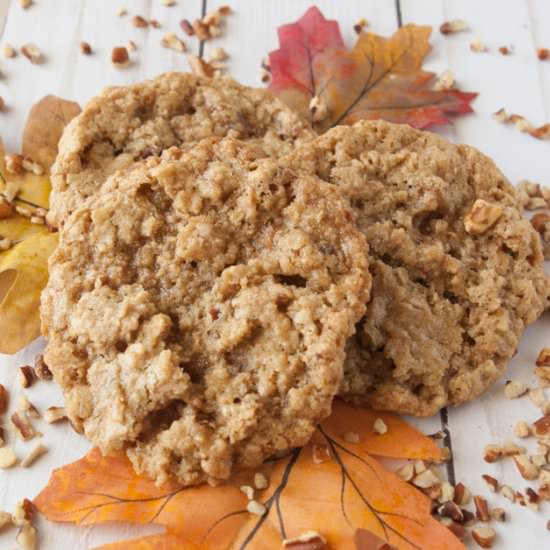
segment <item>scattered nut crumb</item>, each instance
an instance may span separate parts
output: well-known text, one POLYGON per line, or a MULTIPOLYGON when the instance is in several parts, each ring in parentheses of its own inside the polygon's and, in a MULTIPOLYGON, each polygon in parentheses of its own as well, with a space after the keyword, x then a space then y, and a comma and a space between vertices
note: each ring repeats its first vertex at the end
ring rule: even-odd
POLYGON ((305 550, 309 549, 314 550, 325 550, 327 547, 327 541, 319 532, 310 530, 303 533, 297 537, 290 539, 283 539, 283 548, 292 548, 296 550, 305 550))
POLYGON ((532 403, 538 407, 541 407, 544 403, 546 399, 545 398, 544 390, 541 388, 535 388, 537 389, 533 389, 529 390, 528 394, 529 398, 532 402, 532 403))
POLYGON ((80 52, 85 55, 91 55, 92 53, 92 49, 89 43, 84 41, 81 41, 80 44, 80 52))
POLYGON ((181 52, 185 52, 187 49, 186 44, 180 39, 178 37, 175 33, 168 33, 161 39, 161 44, 163 47, 171 49, 175 51, 181 52))
POLYGON ((53 376, 49 368, 45 362, 43 355, 40 354, 35 357, 34 366, 34 370, 36 375, 38 379, 43 380, 52 380, 53 376))
POLYGON ((446 35, 467 30, 470 29, 469 28, 466 22, 460 19, 457 19, 442 23, 439 29, 441 34, 446 35))
POLYGON ((157 29, 161 28, 161 23, 156 19, 152 19, 149 21, 149 25, 154 28, 157 29))
POLYGON ((244 493, 247 496, 248 500, 252 500, 254 497, 254 488, 250 486, 246 485, 242 485, 241 487, 240 485, 240 491, 244 493))
POLYGON ((19 0, 19 2, 20 6, 24 9, 28 9, 31 5, 32 4, 32 0, 19 0))
POLYGON ((118 17, 122 17, 128 14, 128 10, 124 7, 119 7, 116 12, 116 14, 118 17))
POLYGON ((16 50, 10 44, 6 43, 2 46, 2 55, 6 58, 12 58, 16 56, 17 54, 16 50))
POLYGON ((35 375, 34 370, 31 366, 25 365, 18 368, 19 376, 19 380, 21 387, 26 388, 32 386, 35 380, 35 375))
POLYGON ((6 412, 8 407, 8 403, 9 397, 8 390, 1 383, 0 386, 0 414, 2 414, 6 412))
POLYGON ((395 473, 403 480, 408 482, 412 480, 415 474, 415 472, 414 465, 411 463, 407 463, 396 471, 395 473))
POLYGON ((30 417, 35 419, 40 418, 40 414, 38 410, 29 400, 27 394, 21 394, 19 398, 19 410, 27 413, 30 417))
POLYGON ((32 439, 38 435, 34 428, 28 419, 27 415, 23 412, 14 412, 10 418, 11 422, 20 438, 25 441, 32 439))
POLYGON ((0 532, 1 532, 8 527, 13 525, 13 521, 12 517, 10 513, 4 511, 0 511, 0 532))
POLYGON ((13 467, 17 462, 17 457, 14 451, 11 447, 0 447, 0 469, 7 469, 13 467))
POLYGON ((42 456, 48 452, 48 448, 41 443, 39 443, 22 459, 21 464, 22 467, 29 467, 37 460, 42 456))
POLYGON ((21 52, 30 62, 34 64, 38 64, 42 62, 43 58, 42 59, 42 54, 40 50, 36 44, 32 43, 27 43, 21 47, 21 52))
POLYGON ((484 473, 481 477, 485 482, 488 486, 491 492, 497 492, 499 487, 499 484, 497 480, 493 477, 489 475, 485 474, 484 473))
POLYGON ((44 419, 49 423, 55 423, 61 421, 68 419, 67 418, 66 412, 64 407, 56 406, 52 406, 47 408, 44 414, 44 419))
POLYGON ((472 528, 472 537, 480 547, 485 548, 492 548, 493 544, 496 537, 496 533, 494 529, 490 527, 482 526, 472 528))
POLYGON ((437 91, 448 90, 453 89, 455 85, 455 81, 453 73, 449 69, 440 74, 433 88, 437 91))
POLYGON ((112 64, 117 68, 122 68, 127 67, 129 63, 129 59, 128 50, 124 47, 114 47, 112 51, 111 58, 112 64))
POLYGON ((129 40, 126 47, 129 52, 135 51, 137 50, 137 46, 135 42, 133 40, 129 40))
POLYGON ((539 60, 547 60, 550 56, 550 50, 547 48, 541 48, 537 49, 537 56, 539 60))
POLYGON ((434 486, 435 485, 440 483, 439 477, 430 469, 420 473, 415 476, 412 481, 413 485, 419 488, 426 489, 434 486))
POLYGON ((381 435, 385 434, 388 432, 388 428, 386 424, 383 420, 382 418, 377 418, 374 423, 373 428, 375 433, 381 435))
POLYGON ((454 497, 453 501, 459 505, 459 506, 463 506, 468 504, 471 498, 471 493, 467 487, 461 482, 455 485, 454 497))
POLYGON ((476 518, 480 521, 484 522, 488 522, 490 518, 488 505, 486 499, 480 495, 474 495, 474 502, 476 513, 476 518))
POLYGON ((201 58, 195 55, 189 55, 188 59, 191 69, 193 73, 199 76, 208 77, 212 77, 214 74, 214 70, 211 65, 201 58))
POLYGON ((256 488, 256 489, 261 490, 267 488, 269 484, 267 479, 266 476, 259 472, 256 472, 254 476, 254 484, 256 488))
POLYGON ((479 53, 487 52, 488 48, 484 42, 480 39, 474 39, 470 44, 470 50, 474 52, 479 53))
POLYGON ((170 7, 175 5, 175 0, 161 0, 161 3, 165 6, 170 7))
POLYGON ((37 546, 37 533, 35 528, 28 521, 21 528, 16 538, 16 542, 26 550, 34 550, 37 546))
POLYGON ((505 521, 506 515, 504 508, 496 507, 490 510, 490 515, 492 520, 496 521, 501 522, 505 521))
POLYGON ((194 36, 195 32, 192 25, 191 24, 187 19, 184 19, 180 21, 180 26, 183 31, 189 36, 194 36))
POLYGON ((144 28, 148 27, 148 23, 145 18, 139 15, 134 15, 136 16, 133 16, 131 21, 133 26, 137 28, 144 28))
POLYGON ((22 161, 22 166, 24 170, 30 173, 37 175, 43 175, 44 171, 43 167, 38 163, 29 157, 25 156, 22 161))
POLYGON ((504 391, 504 396, 509 399, 513 399, 518 398, 524 395, 528 390, 527 386, 521 382, 514 380, 509 380, 505 382, 504 391))
POLYGON ((511 46, 500 46, 498 49, 498 50, 501 54, 506 56, 511 54, 513 50, 513 47, 511 46))
MULTIPOLYGON (((19 154, 7 154, 4 159, 5 161, 5 167, 8 172, 14 174, 22 174, 24 170, 22 164, 23 160, 23 156, 19 154)), ((11 202, 15 196, 14 194, 12 197, 7 197, 8 201, 11 202)), ((7 193, 5 190, 5 196, 7 193)))
POLYGON ((212 61, 224 61, 228 59, 229 58, 229 54, 221 47, 215 47, 210 51, 209 60, 212 61))
POLYGON ((248 503, 246 508, 248 512, 259 516, 264 516, 267 511, 266 507, 261 503, 257 501, 251 499, 248 503))
POLYGON ((368 21, 365 18, 361 17, 363 18, 359 18, 353 26, 354 31, 358 34, 359 34, 369 25, 368 21))
POLYGON ((516 423, 516 424, 514 428, 514 435, 515 435, 520 438, 526 438, 530 436, 531 434, 531 430, 527 422, 521 420, 516 423))

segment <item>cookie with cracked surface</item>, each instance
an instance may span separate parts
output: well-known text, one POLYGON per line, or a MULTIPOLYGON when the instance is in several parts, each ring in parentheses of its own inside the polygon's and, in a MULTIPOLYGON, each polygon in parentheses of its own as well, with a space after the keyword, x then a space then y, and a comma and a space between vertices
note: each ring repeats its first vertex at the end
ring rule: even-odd
POLYGON ((234 468, 255 466, 274 453, 307 443, 318 422, 329 414, 342 377, 345 343, 364 312, 370 286, 366 237, 356 228, 353 211, 335 188, 310 175, 297 177, 293 171, 281 169, 273 159, 257 158, 257 151, 236 140, 211 138, 186 151, 169 150, 112 176, 98 193, 84 202, 67 220, 50 263, 50 279, 42 297, 42 323, 47 342, 44 358, 64 391, 68 416, 105 453, 125 448, 136 469, 162 482, 173 477, 186 484, 228 477, 234 468))
POLYGON ((109 175, 146 156, 157 155, 169 147, 186 145, 211 136, 227 136, 256 143, 268 155, 277 156, 292 149, 294 145, 315 136, 309 124, 266 90, 250 88, 225 78, 203 78, 190 73, 164 73, 154 79, 132 85, 108 87, 86 105, 83 110, 66 128, 60 141, 58 157, 52 168, 52 190, 48 220, 54 226, 60 226, 67 215, 81 204, 84 199, 94 193, 109 175))
POLYGON ((514 189, 491 160, 470 146, 452 144, 437 135, 383 122, 361 122, 351 127, 335 128, 311 143, 303 145, 282 162, 307 171, 339 187, 358 215, 358 222, 369 243, 370 267, 373 278, 372 298, 355 334, 348 343, 344 378, 340 391, 345 398, 377 408, 419 415, 430 415, 447 404, 455 405, 478 396, 498 378, 515 352, 524 327, 534 321, 548 305, 550 285, 544 273, 540 240, 522 214, 514 189))

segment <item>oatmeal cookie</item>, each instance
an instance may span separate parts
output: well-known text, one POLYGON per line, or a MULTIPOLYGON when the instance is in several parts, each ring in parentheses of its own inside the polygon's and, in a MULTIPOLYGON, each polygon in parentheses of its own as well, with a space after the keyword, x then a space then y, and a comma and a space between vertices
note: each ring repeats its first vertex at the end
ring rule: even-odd
POLYGON ((187 150, 169 150, 110 177, 102 189, 69 216, 50 262, 50 278, 42 298, 43 331, 48 341, 44 357, 65 394, 67 411, 72 422, 106 453, 124 448, 137 469, 162 482, 172 477, 187 485, 206 479, 226 479, 234 468, 256 466, 270 455, 306 443, 318 422, 330 413, 332 399, 342 379, 345 343, 365 310, 370 284, 366 238, 356 227, 353 211, 335 188, 312 175, 296 176, 293 171, 280 168, 275 160, 258 158, 256 149, 230 138, 210 138, 187 150))
POLYGON ((344 380, 339 392, 345 398, 377 408, 419 415, 430 415, 447 404, 455 405, 478 396, 502 374, 509 360, 515 353, 524 327, 535 320, 548 305, 550 285, 544 273, 540 240, 522 214, 514 189, 490 159, 469 146, 452 144, 437 135, 383 122, 361 122, 352 127, 338 127, 292 153, 283 163, 304 170, 338 186, 357 213, 359 226, 369 241, 370 267, 373 278, 372 298, 354 336, 348 341, 344 380))
POLYGON ((94 193, 110 174, 148 156, 159 155, 164 149, 194 142, 212 136, 226 136, 254 142, 268 155, 275 156, 291 150, 296 144, 316 136, 309 124, 265 90, 249 88, 226 78, 209 79, 186 73, 164 73, 155 79, 128 86, 109 87, 88 103, 80 114, 67 126, 59 143, 59 154, 52 168, 52 190, 48 220, 53 226, 59 226, 70 212, 80 205, 84 199, 94 193))

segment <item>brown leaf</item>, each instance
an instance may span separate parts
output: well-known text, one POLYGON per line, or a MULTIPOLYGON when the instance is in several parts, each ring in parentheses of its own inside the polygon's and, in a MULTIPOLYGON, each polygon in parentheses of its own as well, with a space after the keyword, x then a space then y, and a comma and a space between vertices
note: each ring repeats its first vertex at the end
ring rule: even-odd
POLYGON ((54 161, 57 154, 58 143, 64 128, 72 118, 80 113, 80 106, 75 102, 62 99, 52 95, 47 95, 31 108, 23 131, 22 148, 22 153, 37 162, 47 171, 54 161))

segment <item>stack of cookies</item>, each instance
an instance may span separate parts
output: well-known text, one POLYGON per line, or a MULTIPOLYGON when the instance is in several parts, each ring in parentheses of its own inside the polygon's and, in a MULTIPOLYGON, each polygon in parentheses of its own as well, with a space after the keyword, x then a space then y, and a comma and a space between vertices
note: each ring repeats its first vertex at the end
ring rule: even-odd
POLYGON ((338 127, 317 138, 307 123, 265 91, 243 87, 227 79, 203 79, 189 74, 171 73, 134 86, 107 88, 65 130, 53 170, 50 222, 60 230, 60 244, 50 260, 50 279, 42 299, 43 332, 48 340, 45 359, 65 393, 67 411, 74 426, 107 453, 125 450, 137 470, 161 482, 174 478, 185 485, 228 478, 237 469, 256 466, 274 454, 305 444, 322 419, 329 415, 334 396, 380 409, 423 415, 477 396, 499 377, 515 351, 523 330, 549 305, 550 283, 544 273, 540 239, 523 216, 513 188, 491 161, 470 147, 453 145, 436 135, 382 122, 361 122, 351 127, 338 127))

